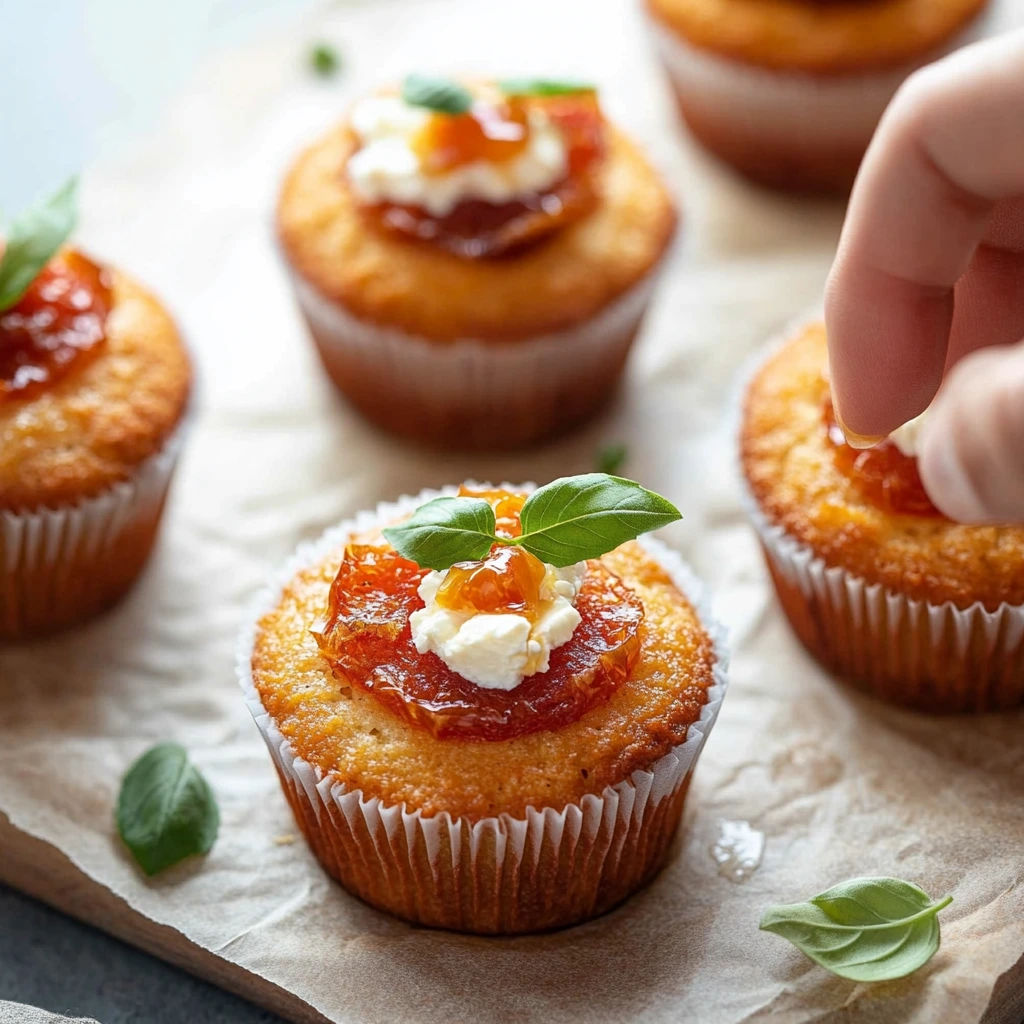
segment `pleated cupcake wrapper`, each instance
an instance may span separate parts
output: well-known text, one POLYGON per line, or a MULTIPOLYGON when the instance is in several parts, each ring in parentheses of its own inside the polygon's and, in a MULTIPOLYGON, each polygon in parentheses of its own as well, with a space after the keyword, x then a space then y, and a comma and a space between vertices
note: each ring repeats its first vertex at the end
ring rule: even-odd
POLYGON ((276 606, 284 586, 301 570, 342 547, 347 537, 409 512, 434 497, 458 493, 454 487, 399 499, 332 529, 318 541, 299 550, 275 584, 257 599, 251 619, 241 634, 237 658, 238 676, 245 698, 277 767, 286 795, 316 853, 326 867, 358 895, 383 908, 420 923, 477 932, 507 933, 566 925, 609 909, 650 878, 663 861, 680 815, 687 785, 725 697, 728 653, 723 631, 709 615, 700 585, 678 555, 651 537, 640 540, 694 605, 713 640, 716 661, 707 703, 684 741, 647 770, 634 772, 628 779, 561 808, 528 808, 524 817, 502 814, 472 822, 442 813, 429 817, 404 805, 390 805, 344 786, 298 756, 263 706, 252 679, 251 658, 260 618, 276 606))
POLYGON ((361 411, 387 429, 456 444, 522 444, 587 418, 613 389, 650 301, 658 274, 655 270, 591 318, 569 329, 499 343, 469 338, 442 343, 359 319, 293 271, 292 278, 297 298, 325 364, 336 384, 361 411))
MULTIPOLYGON (((141 464, 132 479, 117 483, 102 493, 74 504, 19 512, 0 510, 0 637, 13 637, 32 632, 41 632, 82 619, 116 599, 117 592, 127 588, 136 573, 125 572, 126 582, 106 593, 99 577, 87 578, 102 562, 116 563, 123 538, 159 517, 187 427, 187 416, 160 450, 141 464)), ((141 556, 136 571, 144 564, 146 552, 131 552, 141 556)))
POLYGON ((979 18, 939 50, 898 68, 874 72, 828 75, 779 71, 747 65, 692 45, 653 17, 649 19, 656 48, 672 82, 686 106, 729 130, 770 147, 777 145, 792 146, 795 151, 821 151, 829 147, 852 150, 866 146, 885 107, 906 77, 920 66, 983 35, 985 19, 979 18))
MULTIPOLYGON (((898 704, 935 712, 983 712, 1024 704, 1024 606, 1004 603, 992 611, 979 602, 962 609, 950 602, 936 604, 902 595, 878 583, 870 583, 839 566, 828 566, 823 558, 767 517, 750 490, 740 464, 738 472, 743 507, 761 540, 781 603, 799 637, 810 650, 831 669, 871 694, 898 704)), ((738 454, 745 396, 758 370, 793 334, 788 332, 759 351, 739 375, 734 402, 734 434, 738 454)), ((805 316, 797 324, 813 319, 805 316)))

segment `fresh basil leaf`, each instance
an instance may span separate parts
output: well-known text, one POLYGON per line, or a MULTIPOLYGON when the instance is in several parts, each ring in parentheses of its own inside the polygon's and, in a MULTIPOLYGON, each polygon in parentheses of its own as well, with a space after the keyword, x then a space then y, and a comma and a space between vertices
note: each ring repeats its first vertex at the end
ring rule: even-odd
POLYGON ((443 570, 460 561, 480 560, 486 557, 495 541, 496 519, 490 504, 481 498, 459 497, 439 497, 419 507, 407 521, 383 531, 384 538, 404 557, 425 568, 443 570))
POLYGON ((116 820, 119 834, 146 875, 154 875, 194 854, 204 854, 210 850, 218 834, 219 814, 215 798, 206 780, 190 762, 184 748, 174 743, 165 743, 154 747, 135 761, 124 777, 117 805, 116 820))
POLYGON ((577 94, 587 92, 595 92, 597 88, 593 84, 575 81, 532 78, 505 79, 499 83, 499 87, 506 95, 515 96, 536 96, 547 97, 577 94))
POLYGON ((77 178, 72 178, 54 194, 32 206, 13 221, 7 231, 3 255, 0 259, 0 313, 16 304, 46 264, 68 237, 75 226, 77 214, 76 202, 77 178))
POLYGON ((903 977, 925 964, 940 946, 940 929, 936 914, 953 901, 951 895, 935 902, 916 885, 898 879, 879 877, 851 879, 802 903, 770 907, 763 915, 759 928, 781 935, 818 964, 840 977, 862 982, 881 981, 903 977))
POLYGON ((642 534, 662 527, 681 518, 679 511, 666 499, 632 481, 602 473, 593 473, 558 479, 534 492, 526 501, 521 512, 522 535, 516 541, 541 560, 557 566, 566 566, 587 558, 595 558, 642 534))
POLYGON ((333 47, 323 42, 314 46, 309 52, 309 64, 314 73, 325 78, 331 77, 339 70, 341 61, 338 51, 333 47))
POLYGON ((623 466, 628 454, 627 447, 623 444, 610 444, 601 448, 597 453, 596 464, 599 472, 614 475, 623 466))
POLYGON ((472 95, 465 87, 453 80, 410 73, 403 82, 402 97, 407 104, 426 108, 437 112, 455 115, 462 114, 469 110, 472 104, 472 95))

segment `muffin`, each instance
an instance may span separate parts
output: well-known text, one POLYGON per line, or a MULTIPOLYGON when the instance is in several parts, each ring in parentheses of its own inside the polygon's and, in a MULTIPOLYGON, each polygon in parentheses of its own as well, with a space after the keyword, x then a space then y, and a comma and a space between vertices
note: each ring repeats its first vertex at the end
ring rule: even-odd
POLYGON ((417 441, 443 447, 488 448, 526 445, 574 426, 599 410, 616 386, 675 230, 676 214, 664 185, 634 144, 604 120, 595 91, 586 85, 545 81, 464 84, 410 75, 400 90, 369 96, 356 103, 347 119, 301 155, 286 177, 277 209, 278 236, 301 308, 326 371, 346 398, 377 426, 417 441))
POLYGON ((395 551, 381 526, 417 520, 429 499, 478 497, 495 510, 499 538, 517 535, 526 492, 507 487, 425 492, 344 523, 298 554, 274 589, 263 596, 239 647, 239 678, 301 830, 324 868, 361 900, 415 923, 483 934, 511 934, 566 926, 609 910, 652 878, 665 861, 698 756, 715 720, 725 689, 725 653, 716 627, 696 608, 694 581, 677 556, 652 538, 626 541, 599 557, 556 567, 518 547, 501 546, 444 570, 429 570, 395 551))
POLYGON ((752 514, 782 606, 801 641, 827 668, 870 693, 894 703, 928 712, 979 712, 1007 708, 1024 703, 1024 532, 1022 527, 968 526, 949 521, 931 504, 918 476, 911 423, 874 449, 859 451, 848 446, 833 414, 828 380, 826 334, 822 323, 807 326, 769 356, 754 375, 745 395, 740 432, 740 456, 752 514))
POLYGON ((145 564, 154 541, 178 449, 192 382, 190 363, 172 319, 156 299, 130 276, 66 247, 54 251, 68 231, 52 232, 56 217, 70 230, 74 214, 68 192, 31 211, 10 229, 0 275, 0 639, 14 639, 67 627, 101 612, 127 591, 145 564))
POLYGON ((667 71, 682 114, 694 136, 711 151, 755 181, 790 190, 842 191, 850 186, 879 118, 900 84, 913 70, 967 41, 978 29, 978 18, 987 0, 645 0, 657 49, 667 71))

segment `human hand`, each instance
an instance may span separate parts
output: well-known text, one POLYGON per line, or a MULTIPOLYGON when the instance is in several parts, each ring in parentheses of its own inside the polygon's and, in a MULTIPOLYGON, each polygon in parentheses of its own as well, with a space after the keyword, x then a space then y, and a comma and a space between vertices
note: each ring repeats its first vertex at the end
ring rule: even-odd
POLYGON ((919 463, 923 484, 939 510, 963 522, 1024 522, 1024 32, 1015 32, 967 48, 912 75, 891 103, 868 150, 855 187, 826 292, 826 312, 834 402, 850 441, 860 446, 885 436, 935 402, 922 429, 919 463))

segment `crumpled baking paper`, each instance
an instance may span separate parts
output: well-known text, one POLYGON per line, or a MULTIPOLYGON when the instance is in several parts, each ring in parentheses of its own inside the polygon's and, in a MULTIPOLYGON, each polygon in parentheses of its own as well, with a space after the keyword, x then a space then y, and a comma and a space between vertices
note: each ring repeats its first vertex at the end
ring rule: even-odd
MULTIPOLYGON (((1024 715, 935 720, 881 707, 829 680, 796 643, 773 600, 754 537, 740 514, 726 411, 734 374, 752 350, 819 297, 842 220, 840 205, 778 197, 749 188, 697 150, 681 132, 640 23, 638 4, 623 0, 380 0, 331 8, 263 47, 218 56, 145 143, 87 174, 82 243, 148 281, 175 311, 200 363, 200 405, 154 562, 129 600, 101 621, 66 636, 0 651, 0 808, 17 828, 56 846, 84 873, 157 923, 293 993, 325 1018, 346 1024, 446 1021, 736 1024, 755 1021, 978 1022, 1000 980, 1024 953, 1024 715), (595 450, 606 441, 628 444, 626 473, 676 500, 686 517, 663 534, 716 589, 718 612, 732 630, 734 657, 731 692, 696 774, 682 833, 671 863, 649 889, 603 919, 561 933, 499 941, 414 929, 360 904, 323 875, 296 833, 267 755, 235 683, 231 654, 247 601, 299 542, 378 500, 461 479, 546 479, 593 468, 595 450), (272 209, 279 176, 297 148, 331 123, 353 95, 407 69, 566 75, 598 81, 611 114, 645 144, 681 199, 683 236, 632 361, 622 396, 602 421, 569 439, 531 453, 488 456, 435 455, 396 443, 367 427, 329 388, 299 323, 272 240, 272 209), (870 986, 835 979, 756 924, 766 905, 803 899, 847 877, 894 874, 956 901, 942 914, 943 947, 928 965, 905 980, 870 986), (111 813, 123 770, 146 746, 168 738, 186 743, 216 791, 223 816, 213 853, 147 882, 118 843, 111 813), (335 41, 345 56, 340 80, 314 80, 304 61, 309 44, 335 41)), ((1013 1022, 1024 976, 1004 979, 988 1020, 1013 1022)), ((1008 0, 999 16, 1020 21, 1024 4, 1008 0)))

